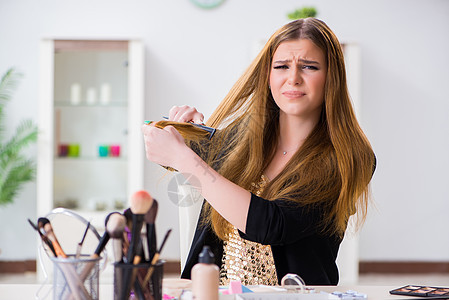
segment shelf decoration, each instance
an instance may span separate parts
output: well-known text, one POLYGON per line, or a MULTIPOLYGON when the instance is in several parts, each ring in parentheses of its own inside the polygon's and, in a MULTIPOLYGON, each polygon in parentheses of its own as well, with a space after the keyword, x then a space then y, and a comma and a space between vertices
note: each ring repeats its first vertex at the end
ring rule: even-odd
POLYGON ((86 102, 88 105, 92 105, 96 104, 97 100, 97 92, 96 88, 92 87, 91 87, 87 89, 86 96, 86 102))
POLYGON ((119 157, 120 155, 120 145, 111 145, 110 148, 110 156, 115 157, 119 157))
POLYGON ((305 6, 301 8, 299 8, 287 14, 288 19, 293 20, 301 19, 309 17, 316 17, 317 13, 317 11, 315 7, 309 6, 305 6))
POLYGON ((109 154, 109 147, 106 145, 100 145, 98 149, 99 155, 101 157, 107 157, 109 154))
POLYGON ((101 145, 98 147, 98 151, 99 157, 119 157, 120 155, 120 145, 101 145))
POLYGON ((74 83, 71 85, 70 94, 70 103, 73 105, 79 105, 81 102, 81 85, 78 83, 74 83))
POLYGON ((67 157, 68 155, 68 144, 59 144, 58 147, 58 156, 61 157, 67 157))
POLYGON ((80 155, 80 145, 78 144, 58 144, 58 157, 79 157, 80 155))
POLYGON ((68 147, 68 156, 71 157, 79 157, 80 153, 80 145, 78 144, 69 144, 68 147))
POLYGON ((106 105, 110 103, 111 101, 111 85, 108 83, 104 83, 101 85, 100 92, 100 103, 104 105, 106 105))

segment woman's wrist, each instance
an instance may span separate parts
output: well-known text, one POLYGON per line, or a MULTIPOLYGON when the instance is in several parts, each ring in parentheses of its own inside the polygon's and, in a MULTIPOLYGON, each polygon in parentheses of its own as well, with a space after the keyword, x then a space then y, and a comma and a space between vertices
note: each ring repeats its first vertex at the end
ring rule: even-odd
POLYGON ((187 147, 184 147, 179 151, 177 156, 175 160, 175 166, 173 166, 175 169, 182 173, 192 173, 192 165, 195 165, 196 161, 200 160, 200 157, 190 148, 186 146, 187 147))

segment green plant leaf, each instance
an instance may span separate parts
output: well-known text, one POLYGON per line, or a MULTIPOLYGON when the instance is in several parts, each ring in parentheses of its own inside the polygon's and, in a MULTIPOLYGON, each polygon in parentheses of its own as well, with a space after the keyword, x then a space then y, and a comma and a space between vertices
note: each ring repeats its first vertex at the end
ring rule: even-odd
POLYGON ((1 167, 0 170, 1 174, 0 179, 0 205, 10 203, 12 203, 14 199, 23 186, 23 183, 27 182, 35 178, 35 163, 30 160, 24 160, 23 157, 19 157, 14 160, 10 160, 6 165, 1 167))
POLYGON ((5 152, 9 155, 13 155, 21 151, 21 149, 27 146, 31 143, 37 141, 37 126, 30 120, 23 120, 17 128, 15 133, 8 142, 4 144, 1 148, 1 153, 5 152))
POLYGON ((295 20, 310 17, 316 17, 317 13, 317 11, 315 7, 307 6, 294 10, 293 12, 287 14, 288 19, 293 20, 295 20))
POLYGON ((13 68, 9 68, 2 77, 0 81, 0 138, 4 131, 4 127, 1 120, 4 120, 4 107, 7 102, 11 100, 13 92, 14 92, 18 84, 19 79, 22 77, 22 74, 18 72, 13 68))
POLYGON ((0 101, 8 101, 12 98, 12 94, 15 90, 18 84, 18 80, 22 77, 22 74, 18 72, 13 68, 9 68, 2 77, 1 81, 0 82, 0 101))
POLYGON ((36 125, 30 120, 23 120, 16 129, 12 137, 6 142, 3 141, 4 123, 5 104, 11 100, 13 92, 18 84, 18 80, 22 75, 11 68, 2 77, 0 83, 0 206, 8 203, 12 203, 23 186, 23 184, 35 179, 36 165, 32 160, 24 156, 23 151, 29 145, 37 140, 38 130, 36 125))

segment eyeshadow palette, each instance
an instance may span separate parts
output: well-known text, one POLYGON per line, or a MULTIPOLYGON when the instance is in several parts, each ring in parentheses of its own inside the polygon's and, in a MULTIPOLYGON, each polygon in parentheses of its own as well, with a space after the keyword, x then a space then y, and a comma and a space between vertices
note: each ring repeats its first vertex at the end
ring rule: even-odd
POLYGON ((436 287, 430 286, 412 285, 408 285, 390 291, 390 294, 401 295, 413 296, 426 297, 438 297, 447 296, 449 299, 449 287, 436 287))

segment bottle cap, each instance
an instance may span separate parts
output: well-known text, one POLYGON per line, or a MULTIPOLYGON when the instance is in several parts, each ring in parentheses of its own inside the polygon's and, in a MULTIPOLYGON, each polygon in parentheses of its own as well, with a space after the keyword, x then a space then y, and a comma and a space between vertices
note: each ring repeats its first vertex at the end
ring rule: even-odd
POLYGON ((211 251, 209 246, 205 245, 202 250, 199 256, 198 262, 201 263, 211 264, 214 263, 214 255, 211 251))

